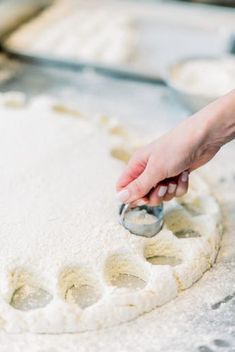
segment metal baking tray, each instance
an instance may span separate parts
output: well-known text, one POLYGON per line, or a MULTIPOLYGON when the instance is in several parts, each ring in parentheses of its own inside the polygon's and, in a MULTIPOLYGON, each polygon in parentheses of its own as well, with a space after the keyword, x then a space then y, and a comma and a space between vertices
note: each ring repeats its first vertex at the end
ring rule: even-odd
MULTIPOLYGON (((108 2, 104 0, 104 5, 109 6, 114 3, 119 10, 128 11, 136 20, 136 25, 138 29, 138 35, 139 39, 137 45, 138 58, 129 64, 123 65, 110 65, 100 62, 94 62, 82 60, 66 59, 49 55, 40 55, 26 50, 20 51, 6 46, 2 40, 2 49, 9 55, 25 61, 40 64, 54 65, 58 67, 74 69, 80 69, 85 67, 94 69, 98 72, 124 78, 162 84, 165 80, 166 70, 168 66, 182 58, 201 55, 204 56, 217 56, 223 54, 227 49, 229 36, 218 28, 216 34, 212 28, 207 14, 208 10, 203 7, 194 7, 193 5, 181 4, 179 10, 174 3, 166 1, 164 4, 160 3, 133 1, 112 1, 108 2), (198 17, 198 24, 196 27, 194 19, 196 14, 201 15, 198 17), (173 12, 176 16, 171 16, 173 12)), ((211 16, 215 16, 215 23, 220 19, 221 26, 229 26, 231 32, 229 18, 232 16, 225 11, 219 17, 217 11, 211 11, 211 16)), ((235 29, 235 10, 232 19, 233 17, 235 29)), ((44 0, 43 2, 44 6, 49 2, 44 0)))
POLYGON ((185 1, 199 3, 203 3, 207 4, 218 5, 228 6, 235 7, 235 1, 233 0, 182 0, 185 1))
POLYGON ((0 14, 1 18, 0 25, 0 41, 9 34, 13 32, 20 25, 37 15, 48 6, 52 2, 49 0, 39 0, 35 1, 31 0, 4 0, 0 2, 0 14))

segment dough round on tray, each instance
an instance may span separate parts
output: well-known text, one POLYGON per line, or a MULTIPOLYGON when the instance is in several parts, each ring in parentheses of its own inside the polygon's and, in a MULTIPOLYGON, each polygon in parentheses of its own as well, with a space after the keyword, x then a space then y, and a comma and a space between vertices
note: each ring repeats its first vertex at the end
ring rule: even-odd
POLYGON ((94 1, 85 1, 62 0, 51 3, 51 5, 35 18, 25 23, 7 39, 5 45, 13 51, 21 51, 37 55, 44 55, 52 57, 58 57, 62 59, 79 60, 83 60, 91 62, 99 62, 113 65, 120 64, 126 64, 132 61, 136 54, 137 50, 137 32, 135 27, 134 20, 130 14, 125 14, 119 9, 107 4, 103 6, 98 2, 94 1))
POLYGON ((0 163, 1 167, 0 178, 1 189, 0 206, 0 294, 1 298, 0 313, 2 328, 10 332, 23 332, 54 333, 77 332, 111 326, 128 321, 175 298, 180 291, 189 287, 214 263, 219 248, 222 230, 219 206, 202 178, 192 176, 192 185, 189 193, 183 198, 169 202, 165 207, 165 226, 157 236, 151 239, 141 238, 131 234, 118 223, 118 206, 115 194, 115 182, 123 167, 123 163, 112 155, 113 144, 119 138, 122 145, 129 142, 126 134, 114 135, 107 119, 99 124, 96 120, 68 108, 59 109, 54 105, 36 100, 32 105, 16 109, 5 105, 0 106, 0 163))

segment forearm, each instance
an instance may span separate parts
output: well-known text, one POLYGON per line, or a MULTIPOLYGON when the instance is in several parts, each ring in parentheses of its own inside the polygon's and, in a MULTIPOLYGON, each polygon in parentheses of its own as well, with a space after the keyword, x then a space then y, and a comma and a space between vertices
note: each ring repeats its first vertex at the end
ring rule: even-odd
POLYGON ((195 114, 193 118, 197 119, 202 127, 203 133, 203 137, 206 143, 210 147, 221 147, 235 138, 235 89, 233 91, 219 99, 202 110, 199 113, 195 114))
POLYGON ((146 204, 155 205, 159 204, 164 200, 170 200, 175 196, 179 197, 187 192, 188 184, 188 173, 195 170, 204 165, 213 158, 223 145, 235 138, 235 90, 229 94, 219 99, 189 118, 185 120, 175 128, 150 144, 140 149, 131 159, 126 169, 121 176, 117 184, 117 188, 119 192, 119 198, 121 202, 136 204, 140 200, 146 204))

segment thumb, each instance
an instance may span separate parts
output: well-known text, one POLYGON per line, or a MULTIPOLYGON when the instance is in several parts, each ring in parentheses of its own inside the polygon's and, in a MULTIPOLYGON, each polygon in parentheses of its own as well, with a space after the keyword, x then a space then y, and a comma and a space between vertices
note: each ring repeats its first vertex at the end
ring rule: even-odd
POLYGON ((160 182, 163 178, 162 178, 160 170, 153 169, 150 164, 151 163, 148 163, 145 169, 136 179, 131 182, 123 189, 118 193, 118 198, 121 202, 126 203, 128 203, 136 201, 141 198, 142 198, 148 194, 152 188, 156 186, 156 184, 160 182))

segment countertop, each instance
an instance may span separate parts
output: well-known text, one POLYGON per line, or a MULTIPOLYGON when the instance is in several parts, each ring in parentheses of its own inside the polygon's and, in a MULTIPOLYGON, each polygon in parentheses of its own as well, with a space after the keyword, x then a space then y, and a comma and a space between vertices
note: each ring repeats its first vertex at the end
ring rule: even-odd
MULTIPOLYGON (((183 292, 173 301, 131 322, 105 330, 93 331, 75 335, 48 336, 44 335, 10 335, 0 332, 0 352, 28 352, 101 352, 105 351, 120 352, 196 352, 235 351, 235 162, 235 142, 231 142, 221 150, 215 158, 205 167, 201 169, 201 173, 206 177, 221 205, 224 216, 225 231, 220 251, 215 265, 191 288, 183 292)), ((116 118, 141 137, 154 138, 175 125, 180 121, 190 115, 189 111, 182 105, 168 88, 162 85, 139 83, 99 75, 90 70, 73 72, 69 71, 61 71, 57 69, 11 62, 7 60, 4 64, 5 69, 9 68, 12 73, 5 82, 0 83, 0 91, 15 90, 24 91, 29 98, 38 95, 50 94, 77 105, 81 110, 104 113, 116 118)))

